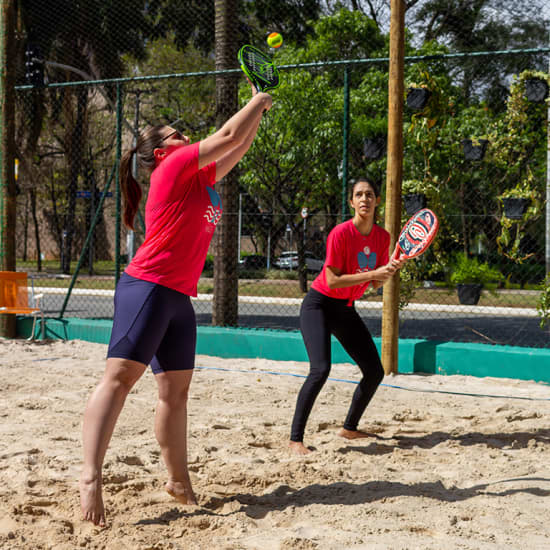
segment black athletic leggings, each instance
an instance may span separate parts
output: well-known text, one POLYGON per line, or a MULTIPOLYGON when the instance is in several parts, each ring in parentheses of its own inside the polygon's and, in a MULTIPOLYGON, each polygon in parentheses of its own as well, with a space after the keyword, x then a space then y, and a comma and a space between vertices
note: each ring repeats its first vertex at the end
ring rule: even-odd
POLYGON ((356 430, 360 418, 384 377, 384 371, 375 345, 367 328, 353 306, 348 306, 348 301, 328 297, 310 288, 302 304, 300 312, 300 327, 310 362, 310 371, 298 395, 291 431, 291 441, 302 442, 306 424, 316 398, 328 377, 331 369, 331 333, 336 337, 353 360, 358 364, 363 376, 354 393, 347 417, 344 424, 345 429, 356 430))

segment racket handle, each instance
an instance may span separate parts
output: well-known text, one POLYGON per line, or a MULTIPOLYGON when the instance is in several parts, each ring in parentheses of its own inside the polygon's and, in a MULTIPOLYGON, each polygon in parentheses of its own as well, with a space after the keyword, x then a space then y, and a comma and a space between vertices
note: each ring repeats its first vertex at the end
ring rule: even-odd
POLYGON ((396 260, 399 258, 400 252, 400 251, 397 244, 396 244, 395 248, 391 256, 390 260, 396 260))

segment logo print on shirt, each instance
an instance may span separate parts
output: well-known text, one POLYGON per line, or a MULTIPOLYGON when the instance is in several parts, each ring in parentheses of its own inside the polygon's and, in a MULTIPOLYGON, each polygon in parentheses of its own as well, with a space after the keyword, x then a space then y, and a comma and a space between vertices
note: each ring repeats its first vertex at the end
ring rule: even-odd
POLYGON ((222 214, 222 206, 221 199, 217 192, 211 187, 207 186, 206 188, 208 192, 211 203, 208 207, 204 216, 210 224, 216 226, 220 219, 222 214))
POLYGON ((372 270, 376 265, 377 256, 375 252, 371 252, 369 247, 365 245, 364 249, 357 254, 357 259, 359 267, 358 272, 362 272, 372 270))

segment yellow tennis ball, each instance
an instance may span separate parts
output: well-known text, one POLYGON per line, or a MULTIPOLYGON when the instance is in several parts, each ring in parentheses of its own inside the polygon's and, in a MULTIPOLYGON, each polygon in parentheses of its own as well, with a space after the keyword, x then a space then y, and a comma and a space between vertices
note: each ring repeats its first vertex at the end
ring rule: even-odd
POLYGON ((278 48, 282 45, 283 41, 283 38, 281 34, 276 32, 271 32, 267 38, 267 42, 270 47, 274 48, 278 48))

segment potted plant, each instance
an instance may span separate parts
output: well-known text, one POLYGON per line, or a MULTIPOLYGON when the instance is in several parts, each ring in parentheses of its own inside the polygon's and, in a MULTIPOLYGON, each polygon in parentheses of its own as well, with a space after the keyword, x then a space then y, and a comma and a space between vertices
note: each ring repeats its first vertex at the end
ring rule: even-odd
POLYGON ((528 78, 524 81, 525 91, 525 98, 530 101, 538 103, 543 103, 548 96, 549 92, 549 87, 548 83, 546 79, 532 77, 528 78))
POLYGON ((363 154, 365 159, 370 160, 378 160, 386 153, 387 133, 387 121, 386 117, 375 117, 366 121, 361 127, 360 131, 363 137, 363 154))
POLYGON ((423 208, 427 207, 427 198, 426 193, 427 189, 431 184, 426 181, 415 179, 410 179, 408 180, 404 180, 402 184, 402 188, 403 204, 407 215, 411 216, 423 208))
POLYGON ((463 150, 464 156, 466 160, 477 161, 481 161, 484 157, 489 141, 484 138, 470 138, 462 140, 463 150))
POLYGON ((426 106, 432 94, 432 93, 427 87, 419 86, 412 86, 408 88, 406 99, 406 103, 408 107, 412 110, 417 111, 422 111, 426 106))
POLYGON ((452 272, 449 280, 457 286, 457 292, 460 303, 466 305, 478 305, 482 290, 487 283, 498 282, 504 278, 501 272, 497 269, 484 262, 480 262, 477 258, 468 256, 464 254, 458 254, 452 268, 452 272))
POLYGON ((363 145, 363 153, 365 158, 369 160, 377 160, 385 154, 386 150, 386 135, 377 135, 370 138, 365 138, 363 145))
POLYGON ((534 179, 533 174, 529 172, 528 176, 514 187, 506 190, 502 193, 498 197, 502 204, 505 217, 512 220, 521 220, 523 216, 527 211, 528 207, 535 198, 534 194, 535 192, 533 187, 534 179))

